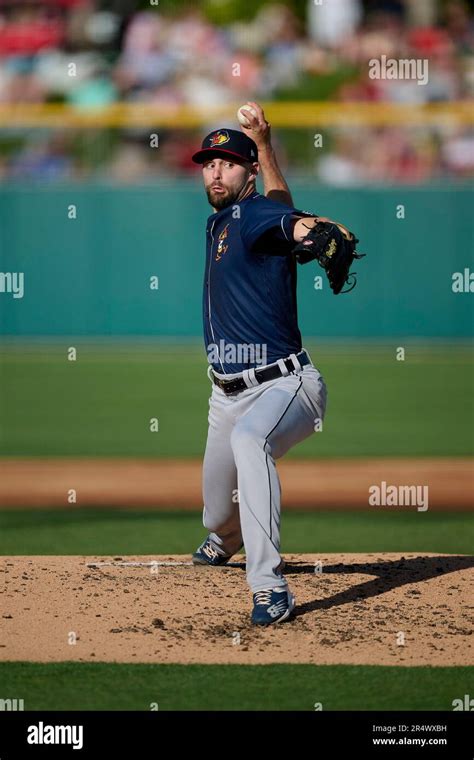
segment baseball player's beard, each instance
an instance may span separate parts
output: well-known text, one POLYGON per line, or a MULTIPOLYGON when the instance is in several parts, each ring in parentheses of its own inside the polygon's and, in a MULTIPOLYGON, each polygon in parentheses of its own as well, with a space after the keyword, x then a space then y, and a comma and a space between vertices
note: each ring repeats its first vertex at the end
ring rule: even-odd
POLYGON ((243 199, 248 189, 248 180, 245 180, 240 189, 229 194, 230 191, 224 188, 225 193, 214 194, 211 188, 207 188, 206 191, 209 203, 214 208, 219 211, 235 202, 243 199))
POLYGON ((238 196, 238 194, 233 193, 229 196, 229 191, 224 188, 224 193, 215 193, 212 189, 208 188, 206 191, 209 203, 214 208, 218 211, 230 205, 235 201, 238 196))

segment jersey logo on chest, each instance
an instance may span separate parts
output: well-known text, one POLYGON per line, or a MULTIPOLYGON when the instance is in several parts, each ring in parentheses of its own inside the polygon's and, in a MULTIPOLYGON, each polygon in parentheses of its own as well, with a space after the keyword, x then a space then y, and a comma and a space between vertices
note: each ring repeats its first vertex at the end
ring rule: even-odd
POLYGON ((228 235, 229 224, 227 224, 221 232, 218 237, 218 242, 215 259, 218 262, 226 252, 229 246, 224 243, 228 235))

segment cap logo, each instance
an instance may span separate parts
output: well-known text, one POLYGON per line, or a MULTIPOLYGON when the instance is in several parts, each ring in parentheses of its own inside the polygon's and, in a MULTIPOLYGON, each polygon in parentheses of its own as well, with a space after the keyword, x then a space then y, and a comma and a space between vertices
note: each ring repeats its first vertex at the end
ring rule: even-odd
POLYGON ((210 147, 219 146, 230 141, 230 137, 227 131, 221 130, 212 135, 210 142, 210 147))

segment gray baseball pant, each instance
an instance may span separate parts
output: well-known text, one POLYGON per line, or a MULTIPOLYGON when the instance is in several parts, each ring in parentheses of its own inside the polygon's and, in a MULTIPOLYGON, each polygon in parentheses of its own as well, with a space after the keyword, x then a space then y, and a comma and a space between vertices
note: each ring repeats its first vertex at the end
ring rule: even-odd
MULTIPOLYGON (((280 553, 280 524, 281 488, 275 462, 292 447, 319 429, 325 414, 327 392, 323 378, 312 363, 290 374, 229 395, 213 383, 209 404, 209 427, 203 466, 203 524, 208 529, 211 542, 219 553, 233 555, 245 545, 247 581, 253 593, 259 590, 286 586, 280 553)), ((237 374, 217 375, 230 380, 237 374)))

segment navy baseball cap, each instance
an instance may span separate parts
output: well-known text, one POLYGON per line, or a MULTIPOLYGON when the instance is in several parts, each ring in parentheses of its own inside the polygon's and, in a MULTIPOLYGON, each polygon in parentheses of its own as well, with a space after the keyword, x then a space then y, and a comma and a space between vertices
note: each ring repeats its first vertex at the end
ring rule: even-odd
POLYGON ((192 160, 196 163, 201 164, 215 157, 227 158, 231 158, 248 161, 252 163, 258 160, 258 149, 256 143, 241 131, 230 129, 219 129, 212 132, 204 138, 201 149, 192 156, 192 160))

